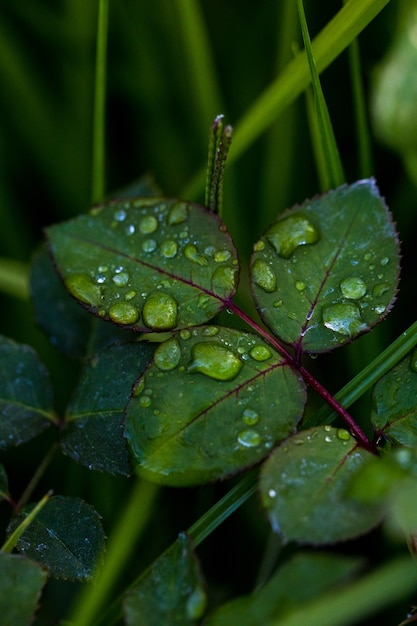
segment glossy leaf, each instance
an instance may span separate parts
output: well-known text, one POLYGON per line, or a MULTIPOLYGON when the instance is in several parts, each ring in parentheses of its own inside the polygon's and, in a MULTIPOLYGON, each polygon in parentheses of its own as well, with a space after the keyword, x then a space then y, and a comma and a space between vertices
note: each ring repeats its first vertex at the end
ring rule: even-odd
POLYGON ((19 344, 4 337, 0 337, 0 451, 12 446, 16 446, 34 437, 49 426, 56 419, 53 411, 52 400, 52 391, 47 371, 32 348, 28 346, 19 344))
POLYGON ((372 455, 359 447, 346 430, 325 426, 303 431, 285 441, 280 447, 276 449, 263 466, 261 474, 260 489, 263 504, 267 511, 273 529, 281 534, 284 541, 293 541, 315 544, 327 544, 356 537, 367 532, 378 523, 381 518, 379 508, 361 504, 347 497, 346 490, 353 476, 358 470, 372 455))
POLYGON ((374 388, 371 418, 373 426, 377 434, 401 445, 413 447, 417 446, 417 408, 416 404, 417 390, 417 351, 415 351, 403 360, 378 381, 374 388))
MULTIPOLYGON (((18 540, 17 547, 20 552, 45 566, 54 577, 80 581, 91 579, 100 563, 103 555, 104 545, 104 535, 99 516, 93 508, 81 499, 58 496, 51 498, 18 540)), ((8 533, 12 532, 19 524, 25 516, 25 511, 29 512, 34 506, 30 505, 23 512, 14 518, 9 526, 8 533)))
POLYGON ((204 323, 227 305, 236 289, 238 267, 237 254, 229 235, 218 217, 201 206, 161 198, 114 201, 94 209, 88 214, 48 229, 47 233, 53 258, 69 292, 87 308, 100 317, 128 328, 144 331, 165 331, 204 323))
POLYGON ((205 586, 190 539, 184 534, 180 534, 176 542, 161 556, 157 559, 134 586, 126 593, 124 612, 127 626, 191 626, 195 625, 204 612, 206 604, 205 586))
POLYGON ((155 352, 151 365, 137 384, 126 412, 126 433, 139 473, 152 480, 173 485, 183 485, 200 483, 228 475, 258 462, 270 451, 274 444, 293 432, 302 415, 305 402, 305 384, 274 350, 255 335, 231 329, 207 326, 182 331, 159 346, 155 352))
POLYGON ((363 332, 367 331, 387 315, 393 303, 397 287, 399 269, 398 239, 387 208, 373 180, 365 180, 344 186, 287 211, 269 228, 255 245, 250 268, 252 290, 259 311, 266 324, 285 342, 294 346, 298 352, 316 353, 330 350, 348 342, 363 332))
POLYGON ((362 563, 360 559, 323 553, 305 553, 299 552, 282 565, 265 585, 259 590, 247 596, 235 599, 222 606, 212 614, 206 622, 206 626, 229 626, 234 623, 243 626, 266 626, 277 623, 276 620, 287 615, 304 603, 311 601, 322 593, 330 590, 339 584, 344 583, 357 572, 362 563))
POLYGON ((70 404, 67 409, 66 425, 62 432, 61 441, 62 450, 74 460, 92 469, 115 474, 129 475, 131 470, 128 450, 123 434, 124 411, 133 385, 145 368, 154 351, 154 347, 146 342, 137 342, 113 346, 92 357, 85 366, 80 381, 70 404))
POLYGON ((47 578, 47 572, 35 562, 19 555, 0 552, 0 607, 1 623, 5 626, 28 626, 32 624, 42 590, 47 578))

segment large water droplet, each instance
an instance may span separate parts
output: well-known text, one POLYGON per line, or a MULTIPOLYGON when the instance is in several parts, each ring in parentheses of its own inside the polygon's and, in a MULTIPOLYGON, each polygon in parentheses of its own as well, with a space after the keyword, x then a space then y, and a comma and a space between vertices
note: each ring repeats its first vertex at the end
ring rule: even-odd
POLYGON ((256 430, 250 430, 249 429, 239 432, 237 439, 240 444, 245 447, 258 447, 261 442, 261 437, 256 430))
POLYGON ((173 240, 167 240, 163 241, 160 247, 161 254, 166 258, 173 258, 176 256, 178 249, 178 244, 173 240))
POLYGON ((260 259, 256 259, 253 264, 251 269, 252 277, 253 281, 267 293, 273 293, 276 289, 277 283, 276 276, 274 272, 268 263, 260 259))
POLYGON ((157 230, 158 226, 158 221, 156 217, 152 215, 148 215, 140 219, 139 224, 139 229, 142 234, 149 234, 153 233, 157 230))
POLYGON ((188 216, 188 208, 186 204, 182 202, 178 202, 173 204, 169 212, 168 219, 168 225, 176 225, 181 224, 187 220, 188 216))
POLYGON ((139 313, 137 309, 133 305, 126 302, 122 302, 114 304, 110 307, 109 311, 109 315, 110 319, 116 323, 128 325, 133 324, 137 321, 139 317, 139 313))
POLYGON ((257 361, 264 361, 270 358, 271 358, 272 354, 268 347, 261 344, 257 345, 255 345, 250 351, 249 353, 252 358, 257 361))
POLYGON ((206 607, 207 602, 207 598, 206 594, 204 590, 201 586, 197 586, 192 592, 188 598, 186 604, 186 611, 187 617, 191 620, 198 620, 203 614, 206 607))
POLYGON ((349 337, 353 336, 366 329, 366 325, 362 320, 360 311, 357 305, 353 303, 338 303, 324 308, 322 316, 324 326, 329 329, 349 337))
POLYGON ((248 408, 247 408, 243 411, 242 418, 242 419, 246 425, 251 426, 252 426, 258 423, 260 418, 257 412, 252 410, 248 408))
POLYGON ((72 274, 65 279, 65 285, 68 291, 75 297, 82 302, 83 302, 92 306, 99 306, 101 299, 101 288, 96 284, 92 280, 87 274, 72 274))
POLYGON ((169 330, 175 327, 177 323, 178 306, 174 297, 163 292, 157 292, 149 296, 145 302, 142 313, 143 319, 146 326, 155 330, 169 330))
POLYGON ((115 274, 112 278, 113 282, 118 286, 125 286, 128 284, 129 280, 129 274, 126 272, 122 272, 115 274))
POLYGON ((233 291, 235 287, 236 277, 236 269, 229 266, 222 265, 217 268, 214 272, 212 276, 212 281, 214 291, 222 290, 221 291, 229 292, 233 291))
POLYGON ((232 256, 230 251, 226 249, 222 250, 217 250, 214 254, 214 261, 218 263, 228 261, 231 257, 232 256))
POLYGON ((243 363, 239 357, 231 351, 219 343, 207 341, 207 342, 196 343, 192 348, 192 361, 188 368, 188 372, 192 373, 197 372, 205 375, 216 380, 227 381, 234 379, 241 370, 243 363))
POLYGON ((181 354, 180 346, 178 340, 174 337, 173 337, 159 345, 154 354, 154 362, 156 366, 160 369, 164 371, 168 371, 176 368, 180 360, 181 354))
POLYGON ((345 441, 349 441, 351 437, 350 433, 345 429, 343 428, 339 428, 337 431, 337 435, 340 440, 345 441))
POLYGON ((146 239, 142 244, 142 248, 144 252, 149 253, 150 253, 156 250, 157 246, 156 240, 152 239, 146 239))
POLYGON ((348 277, 342 280, 340 284, 340 288, 343 296, 346 298, 356 300, 361 299, 365 295, 367 291, 367 287, 364 281, 359 277, 353 277, 348 277))
POLYGON ((190 261, 201 266, 208 266, 208 260, 203 256, 198 253, 197 247, 193 244, 187 244, 184 249, 184 256, 190 261))
POLYGON ((320 238, 319 232, 309 219, 300 214, 295 214, 279 221, 269 228, 266 234, 267 239, 272 245, 277 253, 282 257, 288 259, 293 253, 298 246, 316 243, 320 238))

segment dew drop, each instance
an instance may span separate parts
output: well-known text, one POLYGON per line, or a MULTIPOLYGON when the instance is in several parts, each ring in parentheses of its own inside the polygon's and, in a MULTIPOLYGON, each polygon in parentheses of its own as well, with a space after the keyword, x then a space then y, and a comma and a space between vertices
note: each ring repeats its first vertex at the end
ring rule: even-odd
POLYGON ((109 315, 110 319, 116 323, 121 324, 133 324, 137 321, 139 317, 139 313, 137 309, 133 305, 126 302, 122 302, 114 304, 110 307, 109 311, 109 315))
POLYGON ((180 331, 180 335, 181 339, 186 340, 190 338, 191 337, 191 333, 189 330, 185 329, 184 329, 180 331))
POLYGON ((348 277, 342 280, 340 284, 340 288, 343 296, 349 299, 357 300, 363 297, 367 293, 367 288, 365 282, 359 277, 355 277, 351 276, 353 277, 348 277))
POLYGON ((286 259, 290 258, 298 246, 315 243, 320 240, 320 235, 316 227, 312 224, 310 220, 300 214, 295 214, 279 221, 269 228, 266 234, 268 240, 280 256, 286 259))
POLYGON ((229 266, 220 266, 213 272, 212 278, 213 288, 217 291, 221 290, 223 292, 229 293, 233 291, 235 287, 236 277, 236 269, 229 266))
POLYGON ((177 339, 173 337, 158 346, 154 354, 154 363, 160 370, 167 371, 171 370, 177 367, 181 357, 181 352, 179 343, 177 339))
POLYGON ((261 437, 257 431, 248 429, 243 431, 239 432, 237 439, 239 444, 245 447, 258 447, 261 442, 261 437))
POLYGON ((189 596, 186 603, 186 613, 189 620, 198 620, 203 614, 206 607, 207 602, 207 598, 206 594, 204 590, 201 586, 197 586, 192 592, 189 596))
POLYGON ((145 407, 149 407, 151 404, 151 399, 149 396, 145 395, 141 395, 138 400, 140 406, 145 407))
POLYGON ((177 323, 178 305, 174 297, 163 292, 157 292, 149 296, 145 302, 142 313, 143 319, 146 326, 152 329, 159 330, 169 330, 175 327, 177 323))
POLYGON ((276 276, 274 272, 268 263, 260 259, 256 259, 253 264, 251 269, 252 277, 253 281, 267 293, 271 293, 275 291, 277 286, 277 281, 276 276))
POLYGON ((184 223, 188 217, 188 208, 186 204, 182 202, 175 202, 172 206, 169 212, 168 217, 168 225, 176 225, 184 223))
POLYGON ((257 361, 264 361, 270 358, 271 358, 272 354, 268 347, 260 344, 259 345, 255 345, 250 351, 249 353, 252 358, 257 361))
POLYGON ((146 239, 142 244, 142 248, 145 253, 149 253, 153 252, 157 248, 157 244, 155 240, 151 239, 146 239))
POLYGON ((70 274, 65 280, 65 285, 70 294, 82 302, 94 306, 99 306, 101 299, 101 288, 96 284, 92 280, 87 274, 70 274))
POLYGON ((121 222, 125 220, 126 216, 126 211, 122 209, 120 209, 115 212, 113 216, 116 221, 121 222))
POLYGON ((170 239, 163 241, 160 247, 161 254, 166 258, 173 258, 176 256, 178 249, 178 244, 173 240, 168 240, 170 239))
POLYGON ((225 249, 226 250, 219 250, 214 253, 214 261, 218 263, 228 261, 231 257, 232 255, 230 251, 225 249))
POLYGON ((115 274, 112 278, 113 282, 118 286, 125 286, 128 284, 129 280, 129 274, 126 272, 121 272, 117 274, 115 274))
POLYGON ((205 294, 200 294, 198 298, 197 305, 199 308, 203 308, 203 309, 209 304, 211 300, 210 296, 204 295, 205 294))
POLYGON ((387 283, 380 283, 375 285, 372 291, 372 295, 377 298, 382 297, 385 293, 389 291, 389 284, 387 283))
POLYGON ((324 308, 322 316, 324 326, 329 329, 348 337, 353 336, 366 329, 366 325, 362 320, 360 311, 357 305, 353 303, 338 303, 324 308))
POLYGON ((349 441, 351 437, 350 433, 345 429, 343 428, 339 428, 337 431, 337 435, 340 440, 345 441, 349 441))
POLYGON ((262 240, 258 240, 253 246, 253 250, 254 252, 258 252, 264 250, 265 246, 265 242, 262 240))
POLYGON ((271 498, 275 498, 277 494, 277 493, 275 489, 269 489, 268 494, 269 497, 271 498))
POLYGON ((304 291, 306 287, 305 283, 302 281, 296 281, 295 284, 296 289, 301 292, 302 291, 304 291))
POLYGON ((273 301, 273 306, 274 308, 278 308, 282 306, 283 302, 283 300, 281 299, 279 300, 278 300, 274 302, 273 301))
POLYGON ((153 233, 157 230, 158 226, 158 221, 156 217, 152 215, 147 215, 140 219, 139 224, 139 229, 142 234, 149 234, 153 233))
POLYGON ((260 418, 259 417, 258 413, 248 408, 247 408, 243 411, 242 418, 242 419, 246 425, 251 426, 252 426, 258 423, 260 418))
POLYGON ((215 326, 208 326, 203 328, 202 333, 205 336, 216 336, 219 332, 219 328, 215 326))
POLYGON ((191 262, 201 266, 207 266, 208 262, 206 258, 198 254, 197 247, 193 244, 187 244, 184 249, 184 256, 191 262))
POLYGON ((324 429, 327 432, 331 432, 332 430, 332 426, 328 425, 326 425, 325 424, 324 429))
POLYGON ((234 379, 241 370, 243 363, 239 357, 231 351, 219 343, 207 341, 207 342, 196 343, 192 348, 192 361, 188 367, 188 372, 193 373, 198 372, 216 380, 227 381, 234 379))
POLYGON ((137 292, 133 290, 131 290, 125 294, 125 300, 128 301, 133 299, 137 294, 137 292))
POLYGON ((389 262, 390 259, 387 257, 383 257, 380 262, 380 263, 382 266, 386 266, 389 262))
POLYGON ((325 442, 328 442, 329 443, 333 441, 332 437, 329 435, 328 434, 325 438, 325 442))

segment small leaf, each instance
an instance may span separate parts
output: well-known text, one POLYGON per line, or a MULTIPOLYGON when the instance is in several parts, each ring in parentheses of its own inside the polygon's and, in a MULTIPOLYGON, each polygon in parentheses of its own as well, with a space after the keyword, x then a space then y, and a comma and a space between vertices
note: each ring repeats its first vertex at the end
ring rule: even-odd
POLYGON ((311 554, 307 553, 297 553, 279 568, 270 580, 258 591, 247 596, 235 599, 220 607, 206 622, 206 626, 228 626, 235 624, 242 626, 266 626, 279 623, 275 621, 289 614, 294 609, 310 601, 339 584, 344 583, 357 572, 362 563, 360 559, 324 553, 311 554))
MULTIPOLYGON (((58 496, 51 498, 19 539, 17 547, 20 552, 47 567, 51 575, 60 578, 81 581, 91 579, 102 559, 104 547, 104 535, 99 516, 93 508, 81 499, 58 496)), ((13 519, 9 526, 8 530, 9 534, 18 526, 27 513, 32 509, 34 505, 29 505, 23 512, 13 519)))
POLYGON ((184 534, 180 534, 177 540, 163 555, 158 558, 126 595, 124 610, 127 626, 163 626, 194 626, 205 611, 206 599, 205 587, 198 563, 189 538, 184 534))
POLYGON ((415 350, 377 382, 374 388, 371 419, 374 429, 379 436, 383 436, 394 442, 406 446, 417 447, 417 409, 416 405, 417 387, 417 351, 415 350))
POLYGON ((228 475, 258 462, 267 455, 275 443, 293 432, 303 413, 305 402, 305 384, 283 358, 257 336, 232 329, 210 326, 182 331, 160 345, 155 352, 151 365, 137 384, 126 411, 126 435, 138 466, 138 472, 151 480, 172 485, 186 485, 200 483, 228 475))
POLYGON ((63 452, 77 462, 87 466, 92 469, 115 474, 129 475, 131 470, 128 450, 123 434, 124 411, 134 383, 142 373, 153 353, 155 347, 144 342, 113 346, 92 357, 86 365, 73 398, 67 409, 66 425, 62 432, 61 445, 63 452))
POLYGON ((0 336, 0 450, 19 445, 37 435, 51 424, 56 419, 53 411, 52 400, 52 391, 47 371, 32 348, 28 346, 18 344, 11 340, 0 336))
POLYGON ((143 331, 165 331, 204 323, 227 305, 236 289, 238 267, 237 254, 230 237, 219 218, 201 206, 161 198, 114 201, 94 209, 90 213, 47 230, 50 248, 55 262, 69 292, 81 303, 98 316, 127 328, 143 331))
POLYGON ((262 502, 268 513, 272 527, 282 535, 284 541, 293 541, 315 544, 327 544, 356 537, 368 531, 378 523, 381 517, 379 508, 361 504, 346 497, 346 489, 353 475, 372 455, 359 447, 346 430, 323 426, 301 432, 285 441, 270 457, 262 468, 260 487, 262 502))
POLYGON ((36 563, 22 556, 0 552, 0 605, 1 623, 5 626, 28 626, 32 624, 42 590, 47 578, 47 572, 36 563))
POLYGON ((397 288, 399 255, 397 236, 388 211, 373 180, 364 180, 337 189, 286 212, 270 227, 255 245, 251 263, 251 281, 253 293, 260 314, 267 325, 284 341, 294 346, 298 352, 317 353, 330 350, 348 342, 377 324, 391 309, 397 288))

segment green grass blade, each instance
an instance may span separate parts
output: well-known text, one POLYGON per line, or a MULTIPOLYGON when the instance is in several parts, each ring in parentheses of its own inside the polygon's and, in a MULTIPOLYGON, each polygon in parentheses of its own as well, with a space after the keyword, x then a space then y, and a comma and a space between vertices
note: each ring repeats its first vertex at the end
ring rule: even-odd
POLYGON ((0 292, 7 293, 20 299, 25 300, 29 300, 29 292, 28 269, 27 265, 24 263, 10 259, 0 258, 0 292))

